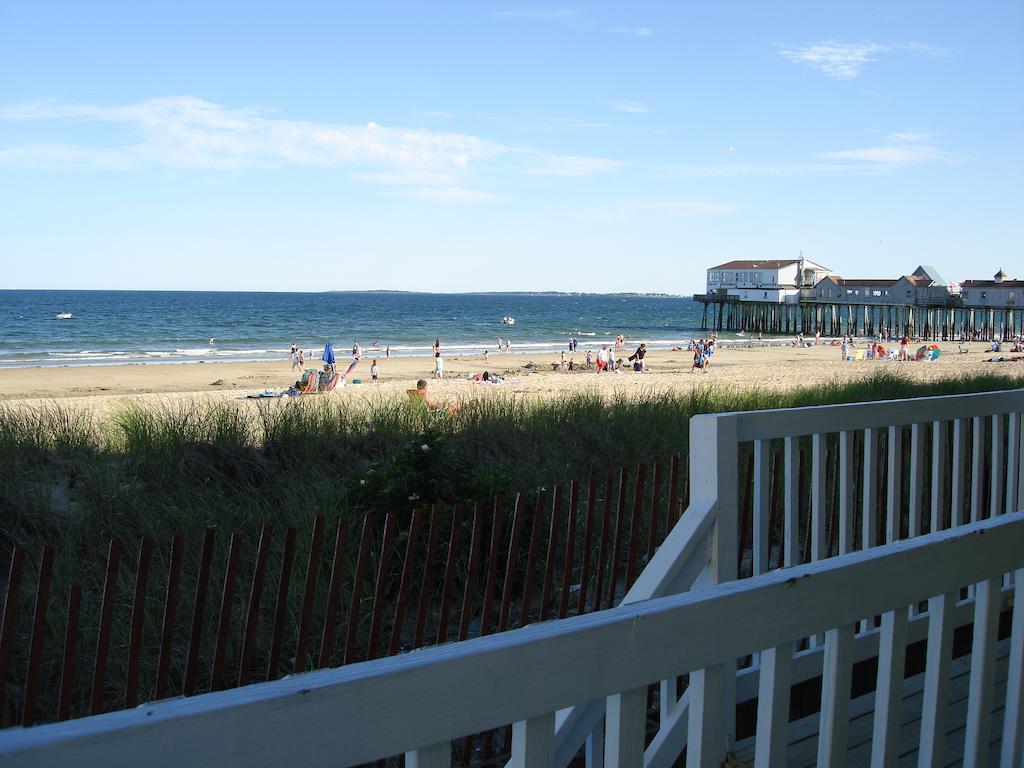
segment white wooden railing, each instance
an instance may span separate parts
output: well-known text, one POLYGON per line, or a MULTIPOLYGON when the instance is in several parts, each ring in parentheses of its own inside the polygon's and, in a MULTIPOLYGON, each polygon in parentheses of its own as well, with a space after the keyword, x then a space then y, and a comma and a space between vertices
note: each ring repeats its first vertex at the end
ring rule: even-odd
MULTIPOLYGON (((740 516, 740 452, 748 444, 754 459, 751 571, 755 576, 768 572, 771 552, 769 533, 769 456, 773 448, 782 453, 783 515, 776 528, 782 535, 774 547, 776 566, 791 567, 805 559, 814 562, 826 559, 826 454, 830 441, 838 459, 838 553, 843 554, 899 540, 904 518, 908 538, 1024 507, 1023 436, 1024 389, 1003 392, 696 416, 690 422, 691 505, 623 601, 627 604, 734 580, 738 573, 737 545, 740 516), (800 552, 800 440, 809 444, 810 551, 800 552), (860 471, 854 476, 854 451, 859 447, 860 471), (909 440, 910 456, 905 468, 902 445, 909 440), (883 474, 886 481, 881 493, 874 491, 883 474), (927 478, 929 506, 923 509, 927 478)), ((660 728, 647 750, 644 768, 669 768, 688 742, 690 690, 677 699, 675 678, 661 682, 660 728)), ((556 767, 564 768, 584 744, 599 742, 605 702, 595 701, 557 713, 556 767)), ((734 701, 756 698, 760 669, 757 656, 752 665, 726 678, 722 749, 735 742, 734 701)), ((794 684, 823 674, 823 638, 813 636, 808 650, 797 654, 792 665, 794 684)), ((879 631, 865 620, 853 643, 856 660, 877 656, 879 631)), ((954 613, 955 627, 972 623, 968 607, 954 613)), ((911 624, 914 640, 923 637, 927 622, 911 624)))
MULTIPOLYGON (((675 761, 685 745, 689 765, 718 766, 735 739, 735 701, 758 697, 757 764, 783 765, 790 684, 823 675, 819 763, 843 764, 850 667, 859 658, 880 657, 873 764, 886 765, 892 753, 904 644, 927 635, 929 648, 921 745, 922 764, 934 764, 942 754, 944 693, 954 627, 974 622, 966 765, 983 764, 991 713, 994 621, 1024 579, 1024 487, 1022 478, 1024 391, 695 417, 691 422, 691 505, 617 609, 359 665, 304 674, 281 681, 32 729, 0 732, 0 765, 103 765, 345 766, 409 751, 408 765, 449 766, 451 739, 513 722, 513 766, 564 766, 585 745, 590 766, 662 766, 675 761), (752 441, 754 470, 752 578, 738 580, 738 455, 752 441), (784 485, 778 569, 770 570, 768 463, 773 440, 782 440, 784 485), (810 442, 810 562, 800 564, 798 459, 800 438, 810 442), (834 444, 839 476, 838 557, 826 556, 826 452, 834 444), (644 750, 648 684, 660 681, 660 730, 644 750), (912 447, 906 471, 897 447, 906 435, 912 447), (874 492, 882 460, 885 464, 884 504, 874 492), (689 674, 689 687, 677 698, 676 677, 689 674), (737 672, 736 660, 753 654, 754 664, 737 672), (855 449, 862 456, 859 477, 853 476, 855 449), (875 528, 878 509, 885 511, 884 532, 875 528), (909 511, 904 540, 898 522, 909 511), (795 642, 808 646, 794 655, 795 642), (967 601, 957 599, 968 584, 967 601)), ((1022 745, 1024 609, 1014 606, 1003 736, 1003 764, 1020 766, 1022 745)))

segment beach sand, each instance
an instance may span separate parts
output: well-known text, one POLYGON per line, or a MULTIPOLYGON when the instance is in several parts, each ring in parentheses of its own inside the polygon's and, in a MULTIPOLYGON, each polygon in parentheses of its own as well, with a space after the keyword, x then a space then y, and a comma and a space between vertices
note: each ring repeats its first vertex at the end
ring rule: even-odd
MULTIPOLYGON (((801 349, 791 345, 756 347, 719 347, 707 373, 690 372, 691 356, 688 352, 652 351, 647 354, 648 372, 597 373, 592 371, 566 373, 551 370, 559 356, 551 354, 491 355, 486 364, 481 356, 445 357, 445 380, 429 382, 434 398, 457 399, 501 393, 525 396, 555 396, 576 390, 599 391, 609 394, 687 390, 711 383, 726 387, 783 389, 835 381, 855 380, 885 368, 918 381, 985 371, 1018 375, 1024 387, 1024 362, 994 364, 981 361, 993 356, 985 343, 964 345, 967 354, 957 354, 957 344, 940 344, 946 353, 935 362, 841 362, 839 348, 826 344, 801 349), (504 384, 492 385, 466 380, 465 375, 486 370, 507 378, 504 384)), ((285 359, 279 362, 202 363, 50 368, 0 369, 0 403, 31 405, 54 401, 87 409, 101 415, 126 400, 166 404, 186 400, 220 401, 240 399, 265 389, 283 390, 298 377, 285 359)), ((432 357, 380 358, 380 382, 370 383, 370 358, 364 358, 352 376, 362 382, 337 389, 330 398, 400 396, 420 378, 430 379, 433 368, 432 357)), ((338 360, 342 369, 348 361, 338 360)))

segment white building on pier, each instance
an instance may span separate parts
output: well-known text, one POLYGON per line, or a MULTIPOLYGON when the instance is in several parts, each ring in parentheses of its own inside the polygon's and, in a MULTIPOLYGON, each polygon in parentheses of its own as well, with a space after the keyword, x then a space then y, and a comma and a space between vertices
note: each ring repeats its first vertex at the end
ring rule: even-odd
POLYGON ((707 270, 707 291, 709 296, 722 300, 734 300, 754 302, 795 303, 799 301, 802 289, 811 287, 831 272, 828 268, 802 258, 783 260, 736 260, 717 265, 707 270))

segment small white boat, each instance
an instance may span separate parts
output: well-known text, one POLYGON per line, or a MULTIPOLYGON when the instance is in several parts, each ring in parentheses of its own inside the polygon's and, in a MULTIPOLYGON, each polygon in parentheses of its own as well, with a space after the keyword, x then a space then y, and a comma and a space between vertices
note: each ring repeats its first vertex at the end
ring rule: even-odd
POLYGON ((508 316, 504 316, 501 320, 502 323, 508 325, 514 325, 516 321, 514 317, 508 316))
POLYGON ((69 319, 73 318, 72 313, 65 311, 61 311, 55 315, 55 319, 69 319))

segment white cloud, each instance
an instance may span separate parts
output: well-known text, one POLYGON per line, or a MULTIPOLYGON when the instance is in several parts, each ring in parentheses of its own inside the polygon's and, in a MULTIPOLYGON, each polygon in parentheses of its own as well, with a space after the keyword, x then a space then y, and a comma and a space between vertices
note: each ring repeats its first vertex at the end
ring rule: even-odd
POLYGON ((650 112, 650 108, 643 102, 619 100, 621 101, 608 102, 606 105, 623 112, 637 114, 650 112))
POLYGON ((0 166, 58 170, 88 169, 126 171, 156 168, 227 171, 294 166, 346 168, 359 180, 393 186, 446 189, 449 200, 483 199, 483 194, 468 188, 474 177, 502 174, 576 176, 609 172, 620 164, 607 159, 553 154, 536 148, 510 146, 476 136, 418 128, 388 127, 371 122, 364 125, 317 123, 270 116, 258 110, 230 108, 190 96, 152 99, 119 107, 39 101, 0 107, 0 122, 48 123, 59 122, 87 122, 127 128, 135 137, 120 144, 25 143, 0 149, 0 166))
POLYGON ((878 170, 888 170, 915 165, 931 161, 945 161, 951 159, 947 154, 938 148, 931 134, 920 132, 889 133, 884 144, 877 146, 828 152, 820 156, 827 160, 848 161, 873 166, 878 170))
POLYGON ((669 166, 660 169, 669 179, 675 176, 702 177, 787 176, 806 176, 840 174, 875 174, 888 173, 931 162, 955 162, 958 158, 940 149, 933 134, 919 131, 889 132, 882 143, 875 146, 821 152, 811 160, 697 164, 669 166))
POLYGON ((647 27, 620 27, 609 30, 614 33, 639 36, 644 37, 650 36, 654 34, 654 30, 647 27))
POLYGON ((822 41, 794 47, 785 47, 780 50, 780 55, 793 62, 809 66, 832 78, 844 80, 856 78, 861 72, 865 65, 876 60, 879 55, 894 52, 906 52, 918 55, 943 55, 944 51, 928 44, 915 42, 901 42, 893 43, 822 41))

